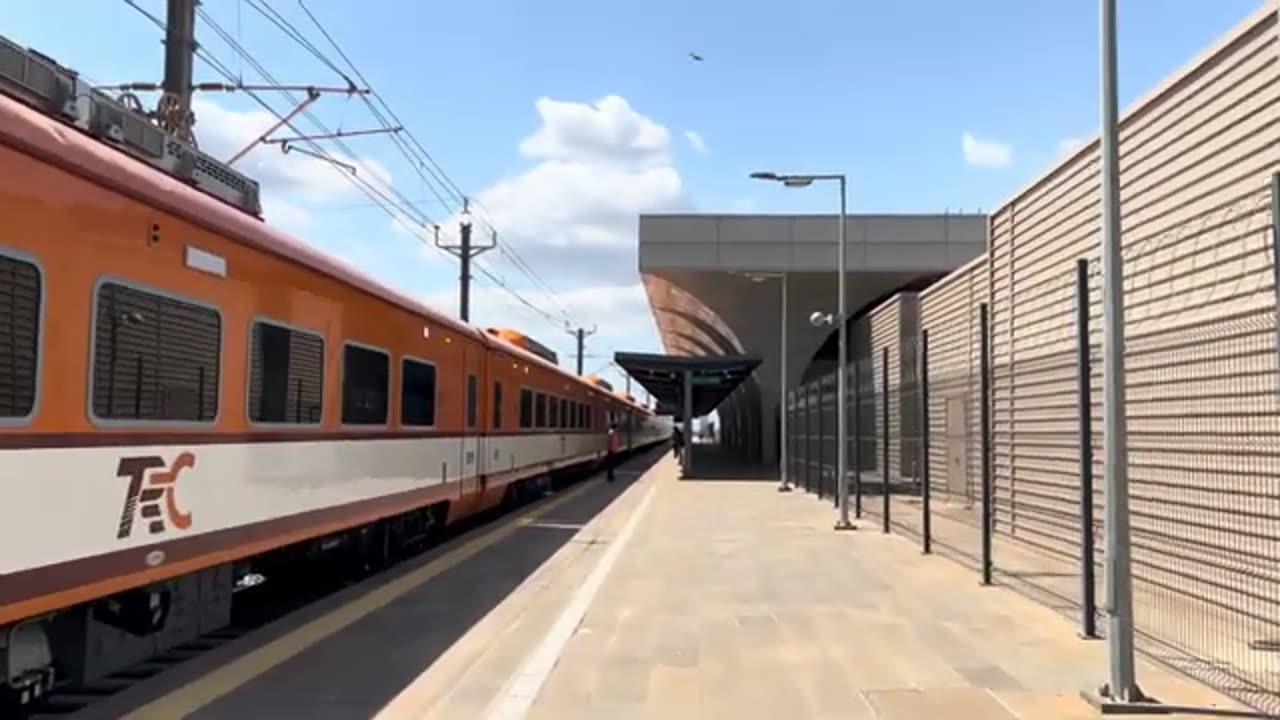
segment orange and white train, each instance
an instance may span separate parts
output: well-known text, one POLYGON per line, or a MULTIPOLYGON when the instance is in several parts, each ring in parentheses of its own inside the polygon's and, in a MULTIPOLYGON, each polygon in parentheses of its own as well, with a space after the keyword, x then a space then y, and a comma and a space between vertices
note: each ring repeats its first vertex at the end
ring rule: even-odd
POLYGON ((616 423, 626 451, 665 441, 671 425, 625 395, 559 368, 516 332, 479 329, 457 322, 266 226, 258 217, 257 183, 164 132, 58 65, 0 39, 0 53, 22 53, 19 64, 0 64, 0 551, 0 687, 27 701, 48 690, 52 682, 90 680, 227 624, 235 583, 265 563, 355 544, 366 558, 384 559, 449 524, 503 503, 563 471, 591 468, 604 457, 608 427, 616 423))

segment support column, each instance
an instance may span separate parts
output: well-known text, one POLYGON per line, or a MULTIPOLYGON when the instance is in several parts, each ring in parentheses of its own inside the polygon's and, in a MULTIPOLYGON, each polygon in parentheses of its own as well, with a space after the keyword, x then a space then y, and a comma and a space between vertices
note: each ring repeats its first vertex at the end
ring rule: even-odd
POLYGON ((693 407, 692 398, 693 380, 693 370, 685 370, 683 374, 682 413, 682 421, 686 447, 683 459, 684 470, 686 475, 692 472, 692 460, 694 452, 692 415, 693 407))

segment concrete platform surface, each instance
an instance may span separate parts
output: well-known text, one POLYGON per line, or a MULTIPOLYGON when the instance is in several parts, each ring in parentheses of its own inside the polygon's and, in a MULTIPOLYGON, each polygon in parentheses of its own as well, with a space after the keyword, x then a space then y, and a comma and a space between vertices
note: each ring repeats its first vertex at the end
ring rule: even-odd
MULTIPOLYGON (((876 521, 862 522, 854 532, 834 532, 831 506, 801 492, 778 494, 773 481, 679 480, 676 464, 668 455, 637 480, 409 684, 377 714, 379 719, 528 718, 548 719, 707 718, 982 718, 1086 718, 1098 715, 1078 694, 1106 680, 1106 644, 1078 639, 1069 620, 1005 587, 981 587, 972 571, 942 556, 922 556, 912 539, 880 533, 876 521)), ((1239 710, 1243 707, 1205 687, 1141 660, 1138 675, 1143 689, 1165 703, 1239 710)))

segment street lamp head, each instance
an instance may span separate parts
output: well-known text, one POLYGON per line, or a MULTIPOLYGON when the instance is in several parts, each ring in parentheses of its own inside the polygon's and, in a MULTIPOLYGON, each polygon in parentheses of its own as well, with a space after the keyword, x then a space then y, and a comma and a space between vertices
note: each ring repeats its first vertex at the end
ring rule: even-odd
POLYGON ((820 311, 814 311, 809 318, 811 325, 815 327, 819 327, 832 324, 833 320, 833 314, 820 311))
POLYGON ((750 178, 760 180, 778 181, 782 179, 776 173, 767 171, 759 171, 750 173, 750 178))
POLYGON ((784 186, 794 188, 802 188, 807 187, 814 182, 814 178, 811 176, 788 176, 781 179, 784 186))

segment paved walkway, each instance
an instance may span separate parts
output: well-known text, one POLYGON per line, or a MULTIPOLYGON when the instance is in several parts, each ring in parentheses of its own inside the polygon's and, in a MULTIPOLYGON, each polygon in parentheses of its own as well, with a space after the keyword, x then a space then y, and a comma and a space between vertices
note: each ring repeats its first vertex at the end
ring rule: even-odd
MULTIPOLYGON (((921 556, 913 539, 880 533, 877 520, 864 521, 856 532, 834 532, 831 506, 801 492, 778 494, 773 481, 678 480, 675 463, 667 455, 595 518, 387 704, 378 718, 532 718, 625 720, 629 718, 983 718, 1084 718, 1097 716, 1077 693, 1106 679, 1105 644, 1077 639, 1072 624, 1057 613, 1006 588, 980 586, 973 571, 942 556, 921 556)), ((1168 703, 1239 709, 1231 700, 1143 661, 1139 669, 1143 689, 1168 703)), ((553 515, 535 521, 554 525, 553 515)))

